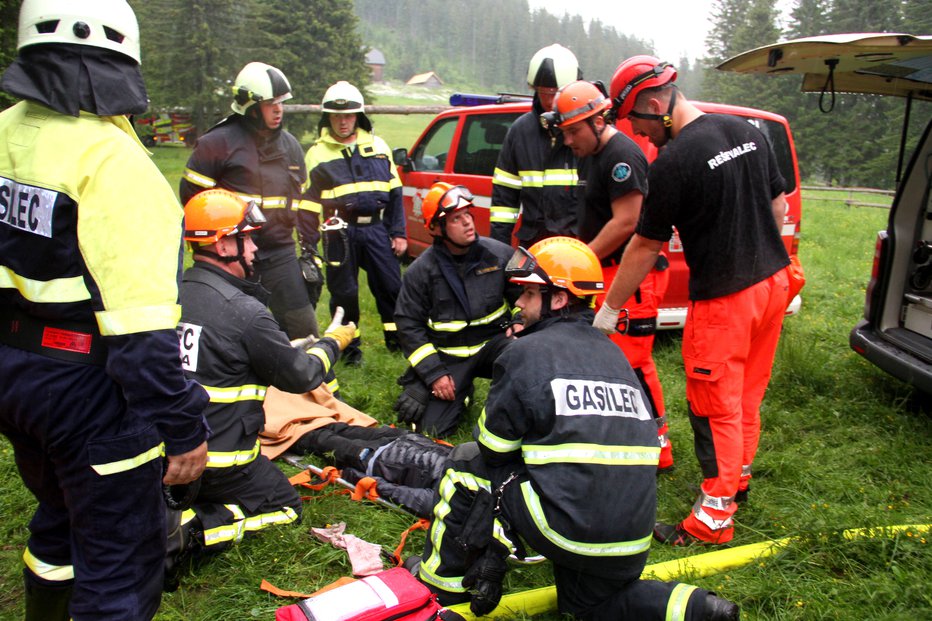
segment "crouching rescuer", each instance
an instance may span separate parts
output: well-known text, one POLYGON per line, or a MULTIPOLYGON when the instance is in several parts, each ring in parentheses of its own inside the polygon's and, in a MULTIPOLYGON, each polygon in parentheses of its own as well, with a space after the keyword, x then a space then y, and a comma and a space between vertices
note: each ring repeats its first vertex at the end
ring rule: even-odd
POLYGON ((505 269, 511 281, 525 287, 516 304, 522 312, 526 327, 496 361, 493 381, 478 427, 478 441, 455 447, 440 489, 418 576, 446 605, 468 601, 474 615, 489 614, 500 601, 508 553, 523 557, 526 545, 551 560, 560 612, 581 619, 620 619, 696 621, 738 619, 737 605, 689 584, 639 579, 647 560, 656 508, 656 469, 661 451, 648 400, 636 375, 619 348, 592 327, 594 297, 604 290, 600 260, 582 241, 557 236, 517 250, 505 269))
POLYGON ((411 424, 424 433, 444 437, 454 432, 473 392, 473 382, 476 377, 492 378, 492 363, 510 341, 507 337, 522 327, 514 305, 521 288, 508 282, 504 269, 513 251, 511 247, 495 239, 478 237, 471 212, 473 196, 466 187, 437 182, 429 190, 422 203, 425 226, 434 239, 433 245, 414 261, 405 274, 394 315, 402 350, 410 362, 409 368, 398 381, 404 388, 395 405, 399 422, 411 424))
MULTIPOLYGON (((185 206, 185 239, 192 245, 194 265, 185 272, 180 293, 182 316, 178 329, 185 376, 197 381, 208 391, 210 401, 205 412, 212 434, 208 442, 208 462, 191 509, 173 515, 175 530, 169 537, 169 569, 175 569, 182 558, 200 550, 218 551, 241 539, 245 533, 300 520, 301 499, 282 472, 259 452, 258 434, 264 427, 263 403, 268 385, 293 394, 306 392, 319 386, 355 333, 355 324, 340 325, 341 312, 320 339, 308 347, 307 339, 295 348, 265 305, 269 293, 250 279, 256 247, 251 235, 266 221, 256 204, 225 190, 213 189, 194 195, 185 206)), ((170 576, 165 585, 172 588, 170 576)))

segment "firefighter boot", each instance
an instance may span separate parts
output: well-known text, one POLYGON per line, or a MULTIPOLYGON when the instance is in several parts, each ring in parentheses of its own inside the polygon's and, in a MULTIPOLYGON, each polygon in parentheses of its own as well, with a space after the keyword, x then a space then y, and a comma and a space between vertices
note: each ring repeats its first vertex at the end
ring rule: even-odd
POLYGON ((671 524, 660 522, 656 522, 653 531, 653 538, 660 543, 670 545, 675 547, 706 543, 688 532, 683 528, 682 523, 676 524, 671 524))
POLYGON ((738 605, 726 599, 719 597, 712 593, 708 593, 705 599, 705 606, 702 621, 739 621, 740 614, 738 605))
POLYGON ((188 565, 191 558, 203 549, 203 529, 200 521, 196 516, 185 524, 181 523, 182 511, 168 510, 168 525, 167 548, 163 585, 163 592, 173 592, 179 589, 182 572, 188 565))
POLYGON ((25 621, 68 621, 70 617, 68 610, 72 591, 72 585, 70 581, 66 584, 51 586, 46 582, 41 582, 28 570, 23 570, 25 593, 25 621))

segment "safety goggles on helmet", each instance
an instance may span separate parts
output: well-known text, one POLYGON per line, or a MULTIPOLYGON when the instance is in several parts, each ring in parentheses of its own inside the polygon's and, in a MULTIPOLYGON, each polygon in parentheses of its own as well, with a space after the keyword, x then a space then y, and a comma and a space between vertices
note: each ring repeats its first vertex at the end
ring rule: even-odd
POLYGON ((473 205, 474 196, 469 189, 463 186, 455 186, 445 192, 438 202, 439 208, 434 218, 446 217, 445 216, 460 209, 472 207, 473 205))
MULTIPOLYGON (((668 62, 661 62, 650 69, 636 76, 629 82, 624 87, 613 101, 613 105, 616 109, 622 107, 625 101, 638 86, 651 79, 657 79, 661 77, 666 69, 674 66, 668 62)), ((643 118, 631 110, 628 114, 637 118, 643 118)))
POLYGON ((601 96, 577 108, 563 113, 556 111, 546 112, 540 115, 540 123, 544 129, 549 130, 573 123, 573 119, 583 120, 588 117, 602 111, 608 107, 608 101, 601 96))
POLYGON ((546 273, 540 267, 536 259, 528 250, 523 247, 519 246, 515 251, 505 268, 506 277, 513 282, 524 283, 531 283, 546 286, 552 284, 550 279, 546 273))
POLYGON ((242 220, 229 235, 233 235, 250 231, 261 228, 267 221, 257 202, 252 200, 247 202, 247 207, 242 220))

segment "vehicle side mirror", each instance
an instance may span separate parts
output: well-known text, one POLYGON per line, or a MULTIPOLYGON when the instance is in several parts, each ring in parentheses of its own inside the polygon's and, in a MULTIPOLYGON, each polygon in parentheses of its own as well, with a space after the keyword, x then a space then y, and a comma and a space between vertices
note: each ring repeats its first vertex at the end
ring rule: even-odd
POLYGON ((400 166, 406 170, 411 170, 411 162, 406 148, 400 147, 392 150, 393 161, 395 165, 400 166))

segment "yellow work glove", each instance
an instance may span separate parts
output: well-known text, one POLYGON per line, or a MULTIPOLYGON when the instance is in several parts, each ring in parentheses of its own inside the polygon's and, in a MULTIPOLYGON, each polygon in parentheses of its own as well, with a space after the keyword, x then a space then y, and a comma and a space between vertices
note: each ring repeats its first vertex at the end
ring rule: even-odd
POLYGON ((355 337, 357 327, 353 321, 346 324, 342 324, 342 320, 344 315, 344 311, 342 307, 337 307, 334 314, 333 319, 324 332, 324 337, 333 338, 338 344, 340 351, 343 351, 355 337))

